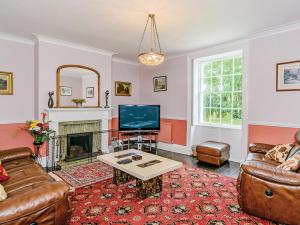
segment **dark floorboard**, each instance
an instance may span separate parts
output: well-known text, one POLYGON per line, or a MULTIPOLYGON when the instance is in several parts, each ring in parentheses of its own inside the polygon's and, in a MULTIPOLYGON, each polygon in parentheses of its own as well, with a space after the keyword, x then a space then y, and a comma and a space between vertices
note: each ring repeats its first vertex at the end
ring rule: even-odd
POLYGON ((240 170, 240 164, 235 162, 230 161, 224 164, 220 167, 215 166, 201 162, 198 161, 195 157, 187 155, 171 152, 163 150, 158 150, 158 155, 175 160, 176 160, 188 165, 206 169, 209 170, 214 171, 221 174, 235 178, 237 178, 240 170))

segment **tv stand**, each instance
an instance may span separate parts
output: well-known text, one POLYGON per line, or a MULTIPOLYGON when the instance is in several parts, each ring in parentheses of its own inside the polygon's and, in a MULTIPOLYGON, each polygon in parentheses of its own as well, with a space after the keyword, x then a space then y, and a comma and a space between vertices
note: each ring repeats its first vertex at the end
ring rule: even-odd
POLYGON ((137 149, 141 151, 143 147, 149 147, 151 153, 153 148, 155 152, 155 154, 157 154, 157 150, 158 134, 159 131, 120 131, 121 139, 123 140, 123 144, 127 142, 127 148, 130 149, 131 144, 133 144, 137 145, 137 149), (152 147, 152 144, 155 144, 155 147, 152 147), (144 137, 147 136, 147 138, 144 137), (125 139, 123 138, 126 137, 125 139), (154 141, 153 139, 154 136, 154 141))

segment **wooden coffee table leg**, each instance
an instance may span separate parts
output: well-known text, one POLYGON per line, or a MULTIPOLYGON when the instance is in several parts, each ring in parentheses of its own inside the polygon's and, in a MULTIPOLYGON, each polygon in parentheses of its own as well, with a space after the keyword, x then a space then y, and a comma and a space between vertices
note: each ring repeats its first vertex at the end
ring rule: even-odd
POLYGON ((144 199, 149 197, 157 193, 160 193, 162 190, 162 175, 153 178, 146 181, 141 180, 137 178, 136 179, 137 197, 141 199, 144 199))
POLYGON ((135 179, 134 177, 118 169, 114 168, 113 169, 113 184, 119 185, 120 184, 126 183, 130 181, 135 179))

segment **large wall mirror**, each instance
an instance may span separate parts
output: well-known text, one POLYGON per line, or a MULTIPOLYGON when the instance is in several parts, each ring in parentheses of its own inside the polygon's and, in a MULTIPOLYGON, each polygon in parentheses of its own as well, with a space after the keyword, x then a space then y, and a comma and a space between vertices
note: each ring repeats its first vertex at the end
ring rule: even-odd
POLYGON ((57 68, 56 83, 57 81, 56 90, 56 107, 64 108, 79 107, 100 107, 100 74, 94 69, 85 66, 77 65, 63 65, 57 68))

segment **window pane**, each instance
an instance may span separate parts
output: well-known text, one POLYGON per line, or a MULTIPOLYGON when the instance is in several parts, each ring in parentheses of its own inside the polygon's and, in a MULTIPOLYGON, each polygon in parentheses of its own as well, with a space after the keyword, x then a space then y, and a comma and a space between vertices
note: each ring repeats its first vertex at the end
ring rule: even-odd
POLYGON ((204 63, 203 66, 203 76, 206 77, 210 77, 211 75, 211 63, 204 63))
POLYGON ((232 125, 241 125, 242 123, 242 110, 240 109, 236 110, 233 110, 233 118, 232 125))
POLYGON ((232 76, 226 76, 224 77, 223 78, 223 91, 226 92, 231 92, 232 90, 232 76))
POLYGON ((212 80, 211 89, 212 87, 212 92, 220 92, 222 88, 221 83, 221 77, 213 77, 212 80))
POLYGON ((235 58, 234 61, 234 73, 237 74, 242 74, 243 67, 243 63, 242 58, 235 58))
POLYGON ((209 61, 204 61, 199 60, 199 65, 201 70, 200 79, 201 96, 200 101, 201 122, 217 124, 232 125, 241 125, 242 121, 242 102, 243 80, 243 59, 239 56, 234 56, 230 58, 219 58, 209 61))
POLYGON ((233 108, 242 108, 242 93, 240 92, 236 92, 238 93, 233 93, 233 108))
POLYGON ((223 63, 223 75, 229 75, 233 74, 233 59, 226 59, 228 60, 224 60, 223 63))
POLYGON ((210 107, 210 94, 204 93, 203 104, 204 107, 210 107))
POLYGON ((230 109, 228 110, 222 110, 221 113, 221 123, 224 124, 231 124, 231 111, 230 109))
POLYGON ((212 94, 211 97, 211 107, 218 107, 219 109, 220 105, 220 94, 212 94))
POLYGON ((236 76, 234 76, 234 91, 241 91, 242 89, 242 76, 240 75, 236 76))
POLYGON ((210 109, 208 108, 204 108, 203 113, 203 122, 210 122, 210 109))
POLYGON ((211 113, 210 122, 213 123, 220 123, 220 109, 211 109, 211 113))
POLYGON ((232 94, 231 92, 229 93, 223 93, 222 96, 222 103, 221 107, 224 108, 231 108, 232 106, 232 94))
POLYGON ((220 76, 221 74, 221 61, 214 61, 212 64, 212 76, 220 76))
POLYGON ((203 78, 202 80, 201 91, 204 92, 210 92, 211 90, 211 78, 203 78))

